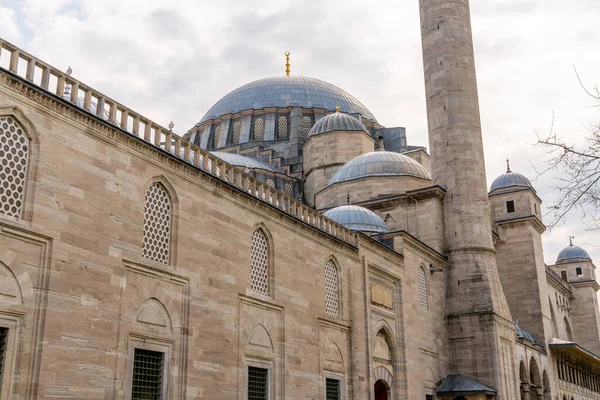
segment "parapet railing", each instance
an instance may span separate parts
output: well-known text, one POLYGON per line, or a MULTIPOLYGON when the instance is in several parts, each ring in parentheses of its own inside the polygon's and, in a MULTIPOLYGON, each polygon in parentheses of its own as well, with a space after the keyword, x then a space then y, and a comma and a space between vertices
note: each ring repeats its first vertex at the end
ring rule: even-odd
POLYGON ((44 90, 72 103, 83 111, 93 115, 113 125, 117 129, 136 137, 155 147, 167 152, 187 163, 194 166, 227 183, 322 231, 354 246, 358 244, 357 233, 327 218, 317 211, 312 209, 237 168, 228 164, 199 147, 192 144, 176 134, 96 90, 73 78, 69 74, 41 61, 10 43, 0 38, 0 68, 20 77, 44 90))

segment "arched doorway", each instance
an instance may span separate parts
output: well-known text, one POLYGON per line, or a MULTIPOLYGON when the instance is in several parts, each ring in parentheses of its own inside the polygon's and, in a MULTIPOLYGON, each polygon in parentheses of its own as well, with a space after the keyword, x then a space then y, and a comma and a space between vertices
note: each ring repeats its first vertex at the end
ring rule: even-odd
POLYGON ((374 389, 374 395, 375 393, 374 399, 377 400, 388 400, 389 386, 385 381, 380 379, 375 382, 374 389))

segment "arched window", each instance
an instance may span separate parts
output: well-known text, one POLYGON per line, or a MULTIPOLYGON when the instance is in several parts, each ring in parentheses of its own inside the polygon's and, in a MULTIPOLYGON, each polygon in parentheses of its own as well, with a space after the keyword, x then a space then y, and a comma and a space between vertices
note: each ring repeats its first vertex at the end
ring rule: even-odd
POLYGON ((280 139, 287 139, 288 137, 288 118, 282 115, 278 117, 278 127, 277 138, 280 139))
POLYGON ((419 269, 418 274, 419 292, 419 296, 420 304, 422 309, 427 310, 428 308, 428 299, 427 280, 425 270, 422 265, 419 269))
POLYGON ((0 213, 12 217, 21 218, 23 209, 24 196, 28 162, 29 154, 29 140, 21 126, 12 117, 2 117, 0 120, 0 213))
POLYGON ((216 127, 214 132, 213 141, 213 148, 217 148, 219 147, 219 143, 222 130, 222 125, 220 122, 216 127))
POLYGON ((143 256, 152 260, 164 263, 169 263, 172 220, 172 207, 171 198, 162 184, 158 183, 153 183, 148 189, 145 196, 144 219, 143 246, 143 256))
POLYGON ((302 133, 305 141, 308 137, 309 132, 313 125, 313 120, 311 116, 307 115, 303 116, 302 123, 302 133))
POLYGON ((254 122, 254 130, 253 139, 256 140, 264 140, 264 121, 263 117, 257 117, 254 122))
POLYGON ((267 238, 264 232, 260 229, 256 229, 253 233, 251 247, 251 290, 258 294, 269 295, 269 246, 267 238))
POLYGON ((325 270, 325 313, 330 316, 334 317, 338 317, 339 309, 339 285, 338 274, 336 266, 332 260, 330 260, 326 263, 325 270))
POLYGON ((234 144, 238 144, 240 139, 241 133, 241 120, 237 120, 233 122, 232 135, 232 143, 234 144))

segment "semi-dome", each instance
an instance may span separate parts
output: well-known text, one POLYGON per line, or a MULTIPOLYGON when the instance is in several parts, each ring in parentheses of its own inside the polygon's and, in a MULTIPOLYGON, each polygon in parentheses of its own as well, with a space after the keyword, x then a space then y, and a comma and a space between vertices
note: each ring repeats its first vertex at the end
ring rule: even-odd
POLYGON ((314 78, 298 76, 283 76, 266 78, 254 81, 240 87, 227 94, 210 108, 197 125, 201 124, 206 121, 230 113, 236 113, 246 110, 258 110, 267 107, 283 108, 287 107, 320 108, 334 112, 338 106, 340 111, 351 114, 358 113, 367 119, 377 121, 372 113, 357 99, 345 91, 329 83, 314 78))
POLYGON ((263 170, 275 173, 278 171, 271 166, 265 163, 252 158, 241 155, 234 153, 212 151, 210 153, 231 165, 241 167, 252 169, 256 169, 263 170))
POLYGON ((585 250, 578 246, 576 246, 571 243, 568 247, 564 248, 558 255, 557 262, 570 260, 581 259, 590 259, 589 254, 585 250))
POLYGON ((389 232, 389 230, 383 219, 373 212, 363 207, 352 205, 343 205, 330 209, 324 213, 325 216, 351 230, 366 232, 383 233, 389 232))
POLYGON ((356 118, 341 112, 335 112, 322 118, 314 124, 309 133, 309 136, 335 131, 362 131, 368 134, 368 132, 364 125, 356 118))
POLYGON ((395 152, 383 151, 377 151, 360 155, 343 165, 334 175, 330 180, 329 185, 341 182, 372 176, 399 176, 404 175, 427 179, 431 179, 431 176, 424 166, 407 156, 395 152))
POLYGON ((507 159, 507 171, 494 180, 490 188, 490 192, 498 189, 510 187, 533 187, 529 179, 520 173, 512 172, 509 165, 507 159))

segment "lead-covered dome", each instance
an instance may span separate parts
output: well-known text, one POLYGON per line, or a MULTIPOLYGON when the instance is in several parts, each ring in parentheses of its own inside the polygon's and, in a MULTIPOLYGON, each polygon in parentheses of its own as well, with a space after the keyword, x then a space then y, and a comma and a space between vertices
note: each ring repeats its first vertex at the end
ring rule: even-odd
POLYGON ((400 176, 404 175, 427 179, 431 179, 431 176, 424 166, 407 156, 398 153, 386 151, 378 151, 363 154, 351 160, 339 169, 330 180, 329 185, 341 182, 372 176, 400 176))
POLYGON ((276 173, 278 171, 271 166, 267 164, 252 158, 237 154, 233 153, 222 152, 212 151, 210 153, 231 165, 250 169, 254 169, 263 170, 276 173))
POLYGON ((583 249, 581 247, 571 244, 562 250, 559 254, 557 258, 557 262, 570 260, 583 259, 590 259, 589 254, 583 249))
POLYGON ((329 83, 314 78, 298 76, 283 76, 260 79, 242 86, 227 94, 211 107, 203 117, 197 126, 208 120, 230 113, 236 113, 246 110, 258 110, 267 107, 286 108, 284 107, 321 108, 334 112, 338 106, 340 111, 350 114, 357 113, 370 120, 377 121, 372 113, 357 99, 345 91, 329 83))
POLYGON ((363 207, 352 205, 343 205, 331 209, 325 212, 323 215, 351 230, 366 232, 383 233, 389 232, 389 230, 383 219, 373 212, 363 207))
POLYGON ((522 174, 511 171, 508 159, 507 161, 507 171, 494 180, 490 188, 490 192, 499 189, 511 187, 526 187, 533 188, 533 187, 529 179, 522 174))
POLYGON ((335 112, 322 118, 315 123, 309 132, 309 136, 316 135, 333 131, 362 131, 368 134, 366 127, 356 118, 355 118, 350 115, 340 112, 335 112))

